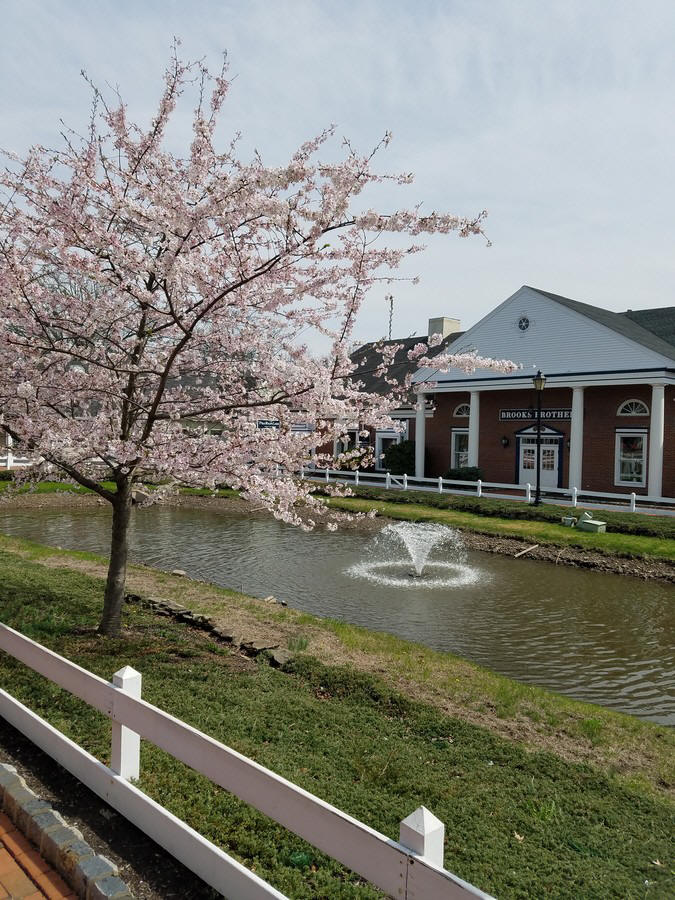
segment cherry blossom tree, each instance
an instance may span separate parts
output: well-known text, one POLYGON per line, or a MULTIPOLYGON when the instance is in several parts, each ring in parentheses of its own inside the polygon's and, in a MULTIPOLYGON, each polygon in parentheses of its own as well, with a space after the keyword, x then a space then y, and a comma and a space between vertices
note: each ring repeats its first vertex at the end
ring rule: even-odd
MULTIPOLYGON (((386 180, 407 185, 411 175, 384 176, 373 172, 374 154, 360 155, 345 142, 341 162, 321 162, 318 155, 335 133, 332 128, 303 144, 283 167, 268 167, 257 153, 249 162, 239 160, 237 139, 218 151, 213 132, 229 87, 225 67, 214 77, 201 62, 183 63, 174 49, 157 112, 147 128, 130 122, 120 96, 106 97, 93 86, 92 114, 84 137, 66 130, 61 150, 34 146, 24 158, 9 153, 0 180, 4 197, 0 214, 0 368, 0 427, 37 460, 26 476, 37 480, 55 472, 95 492, 112 506, 111 553, 99 632, 119 634, 126 573, 128 529, 138 482, 214 486, 225 483, 285 521, 311 528, 326 506, 296 474, 311 452, 344 433, 348 423, 377 427, 391 422, 387 415, 408 385, 393 384, 390 398, 363 392, 350 359, 353 326, 367 291, 378 281, 387 283, 405 257, 421 248, 414 240, 423 234, 481 235, 483 214, 471 219, 413 209, 382 213, 356 206, 362 191, 386 180), (167 151, 166 129, 184 91, 197 95, 189 148, 183 157, 167 151), (319 334, 331 351, 318 358, 307 349, 310 334, 319 334), (390 234, 407 235, 411 242, 386 246, 390 234), (277 428, 259 428, 262 419, 277 422, 277 428)), ((508 363, 445 355, 433 365, 509 369, 508 363)), ((428 348, 421 343, 411 355, 424 365, 428 348)), ((382 371, 386 370, 392 345, 382 345, 382 371)))

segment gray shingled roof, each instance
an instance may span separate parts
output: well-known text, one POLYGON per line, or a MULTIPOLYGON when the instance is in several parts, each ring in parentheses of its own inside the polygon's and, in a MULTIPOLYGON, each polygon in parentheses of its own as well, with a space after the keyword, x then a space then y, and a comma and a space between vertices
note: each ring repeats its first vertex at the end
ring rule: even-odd
MULTIPOLYGON (((382 356, 375 349, 380 342, 370 342, 360 347, 351 355, 351 359, 357 366, 352 378, 364 384, 363 390, 369 393, 374 393, 384 395, 391 391, 390 386, 386 383, 384 375, 376 376, 375 371, 382 361, 382 356)), ((382 342, 384 346, 395 344, 402 345, 395 355, 392 364, 388 369, 387 376, 402 381, 408 373, 412 374, 417 370, 418 366, 417 362, 409 360, 407 354, 417 343, 427 340, 425 335, 405 338, 382 342)), ((430 349, 427 355, 435 356, 443 351, 452 343, 464 334, 464 332, 456 332, 447 336, 439 346, 430 349)), ((414 399, 411 392, 409 399, 412 405, 414 399)))
POLYGON ((636 323, 643 328, 675 347, 675 306, 670 307, 639 310, 629 310, 620 314, 636 323))
POLYGON ((605 326, 637 343, 671 359, 675 360, 675 308, 671 307, 657 309, 617 313, 533 287, 527 286, 538 293, 560 304, 605 326))

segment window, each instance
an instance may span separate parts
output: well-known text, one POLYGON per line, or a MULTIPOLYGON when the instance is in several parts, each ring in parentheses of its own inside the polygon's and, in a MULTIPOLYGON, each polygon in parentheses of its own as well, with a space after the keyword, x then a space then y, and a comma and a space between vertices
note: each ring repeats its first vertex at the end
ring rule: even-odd
POLYGON ((617 416, 649 416, 649 409, 643 401, 634 399, 630 399, 621 404, 617 412, 617 416))
POLYGON ((617 432, 615 450, 615 484, 639 487, 644 487, 646 483, 646 463, 647 435, 646 430, 626 429, 617 432))
POLYGON ((453 413, 454 417, 470 417, 470 405, 467 403, 462 403, 456 407, 453 413))
POLYGON ((545 471, 552 471, 555 469, 556 457, 556 450, 551 447, 541 447, 541 468, 545 471))
POLYGON ((536 449, 533 447, 523 447, 522 468, 528 470, 534 470, 536 463, 536 449))
POLYGON ((454 469, 468 466, 468 452, 469 438, 468 429, 453 429, 451 439, 451 463, 450 468, 454 469))

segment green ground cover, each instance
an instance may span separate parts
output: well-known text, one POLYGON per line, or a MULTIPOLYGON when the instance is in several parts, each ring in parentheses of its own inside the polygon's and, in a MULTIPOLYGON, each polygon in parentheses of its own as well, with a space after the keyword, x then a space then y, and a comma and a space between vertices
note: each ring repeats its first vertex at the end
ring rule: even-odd
MULTIPOLYGON (((243 658, 199 633, 135 606, 127 608, 123 639, 99 639, 91 629, 101 604, 103 580, 76 571, 42 565, 50 550, 33 545, 33 560, 7 550, 0 547, 0 619, 105 678, 126 663, 144 673, 144 697, 395 838, 400 820, 422 802, 446 822, 446 867, 501 898, 671 897, 675 888, 670 858, 673 808, 668 796, 593 765, 566 762, 553 752, 529 752, 520 744, 405 696, 381 679, 348 666, 328 666, 304 654, 282 671, 243 658)), ((314 849, 143 741, 141 788, 292 897, 376 897, 378 893, 314 849)), ((105 762, 109 756, 110 728, 108 720, 2 654, 0 658, 0 684, 105 762)), ((644 735, 666 735, 668 730, 609 714, 631 722, 644 735)), ((260 615, 291 616, 292 610, 263 610, 260 615)))

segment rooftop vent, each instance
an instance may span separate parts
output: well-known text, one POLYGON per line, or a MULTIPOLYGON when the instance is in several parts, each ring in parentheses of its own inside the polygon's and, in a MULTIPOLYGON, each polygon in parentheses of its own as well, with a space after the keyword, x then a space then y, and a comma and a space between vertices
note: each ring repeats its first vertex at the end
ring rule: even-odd
POLYGON ((434 334, 441 334, 444 339, 451 334, 456 333, 460 331, 460 320, 449 317, 436 317, 428 320, 428 331, 427 333, 429 337, 434 334))

